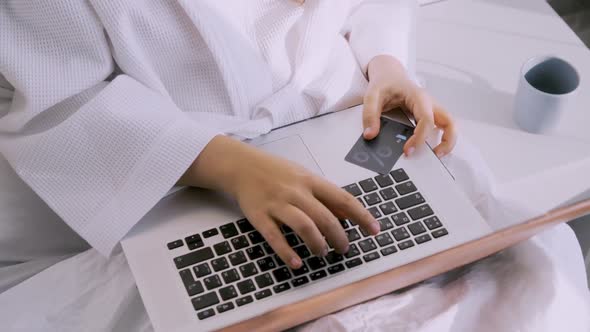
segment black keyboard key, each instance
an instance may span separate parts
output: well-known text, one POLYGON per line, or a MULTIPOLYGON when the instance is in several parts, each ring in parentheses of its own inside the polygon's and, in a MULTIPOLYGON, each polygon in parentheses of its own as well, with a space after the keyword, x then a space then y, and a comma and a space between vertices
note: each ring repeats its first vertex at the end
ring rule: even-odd
POLYGON ((391 217, 391 219, 397 226, 401 226, 410 222, 410 220, 406 213, 405 212, 401 212, 397 214, 396 214, 391 217))
POLYGON ((282 283, 284 284, 280 284, 273 287, 274 292, 277 294, 285 291, 290 289, 292 287, 288 284, 290 283, 282 283))
POLYGON ((386 256, 397 252, 397 250, 394 245, 387 247, 380 250, 380 251, 383 256, 386 256))
POLYGON ((377 219, 382 217, 382 215, 381 213, 377 207, 372 207, 367 210, 372 214, 373 218, 377 219))
POLYGON ((229 255, 228 256, 229 259, 232 265, 233 266, 237 266, 247 261, 246 257, 243 251, 238 251, 240 252, 235 252, 229 255))
POLYGON ((411 209, 407 211, 410 216, 413 220, 417 220, 431 215, 434 214, 434 213, 431 208, 428 204, 424 204, 426 205, 419 206, 415 208, 411 209))
POLYGON ((207 230, 203 232, 203 237, 206 238, 212 237, 219 234, 219 232, 216 228, 212 228, 212 229, 207 230))
POLYGON ((342 188, 345 190, 349 193, 354 196, 358 196, 362 194, 362 192, 357 184, 353 183, 342 188))
POLYGON ((246 233, 255 230, 255 229, 247 219, 240 219, 242 220, 238 220, 236 223, 241 233, 246 233))
POLYGON ((259 291, 254 294, 254 297, 258 300, 260 300, 264 298, 268 297, 272 295, 272 293, 270 289, 264 289, 266 290, 259 291))
POLYGON ((269 257, 265 257, 258 260, 257 263, 258 266, 260 271, 263 272, 270 270, 271 270, 277 267, 272 257, 268 256, 269 257))
POLYGON ((375 242, 370 238, 364 240, 359 242, 358 244, 361 249, 364 253, 371 251, 377 248, 375 242))
POLYGON ((381 233, 375 237, 375 239, 379 245, 380 247, 384 247, 394 242, 390 235, 387 233, 381 233))
POLYGON ((237 250, 242 249, 247 247, 250 245, 246 237, 247 236, 242 235, 241 236, 233 238, 231 240, 232 245, 236 251, 237 250))
POLYGON ((247 249, 246 250, 246 254, 248 254, 248 258, 250 258, 250 260, 254 260, 264 256, 264 251, 260 245, 256 245, 258 246, 251 247, 247 249))
POLYGON ((232 299, 238 296, 238 295, 237 291, 233 285, 231 286, 229 286, 219 289, 219 293, 222 299, 225 301, 232 299))
POLYGON ((266 242, 265 241, 262 245, 264 249, 267 254, 271 255, 275 253, 271 246, 266 242))
POLYGON ((281 267, 281 268, 274 270, 272 273, 274 277, 277 282, 282 282, 291 278, 292 276, 290 270, 286 267, 281 267))
POLYGON ((190 269, 186 269, 179 272, 182 281, 189 296, 193 296, 201 293, 205 290, 204 289, 200 281, 196 281, 193 277, 192 273, 191 273, 190 269))
POLYGON ((264 256, 265 256, 265 254, 261 246, 260 245, 256 245, 256 246, 246 249, 246 252, 250 260, 255 260, 264 256))
POLYGON ((248 279, 249 280, 244 280, 237 283, 236 285, 241 294, 244 295, 253 291, 256 290, 256 286, 254 284, 252 280, 248 279))
POLYGON ((300 276, 309 272, 309 270, 306 264, 304 262, 301 267, 297 269, 291 271, 294 276, 300 276))
POLYGON ((375 251, 363 256, 363 260, 366 262, 369 262, 377 259, 380 258, 379 253, 375 251))
POLYGON ((168 249, 171 250, 178 248, 182 246, 183 246, 183 242, 180 238, 179 240, 173 241, 167 244, 168 249))
POLYGON ((413 223, 408 225, 407 227, 413 235, 417 235, 426 232, 426 229, 421 222, 415 222, 413 223))
POLYGON ((223 241, 225 242, 218 243, 213 246, 214 249, 216 254, 219 256, 220 256, 232 251, 228 241, 223 241))
POLYGON ((300 258, 303 259, 308 257, 311 255, 308 249, 305 245, 301 245, 294 248, 293 248, 300 258))
POLYGON ((418 236, 414 238, 417 244, 421 244, 430 241, 432 239, 429 234, 425 234, 418 236))
POLYGON ((221 304, 216 307, 218 312, 221 313, 231 310, 235 308, 233 303, 232 302, 229 302, 221 304))
POLYGON ((316 270, 324 268, 326 265, 326 263, 323 258, 314 256, 314 257, 309 258, 307 261, 307 263, 311 270, 316 270))
POLYGON ((177 268, 180 269, 187 267, 191 265, 197 264, 209 259, 213 258, 213 251, 208 246, 204 248, 200 249, 178 257, 174 258, 174 262, 177 268))
POLYGON ((197 311, 219 303, 220 302, 218 297, 216 293, 215 292, 211 292, 194 298, 191 301, 196 312, 197 311))
POLYGON ((303 285, 309 282, 309 279, 305 276, 301 276, 303 277, 299 277, 292 280, 292 283, 293 287, 298 287, 303 285))
POLYGON ((356 244, 351 244, 349 247, 349 248, 348 252, 343 255, 347 258, 351 258, 359 255, 360 253, 356 244))
POLYGON ((257 231, 253 231, 253 232, 248 233, 248 237, 253 245, 256 244, 260 243, 265 241, 265 240, 261 234, 257 231))
POLYGON ((399 208, 403 210, 425 202, 425 200, 420 193, 415 193, 396 199, 395 201, 399 208))
POLYGON ((404 195, 417 191, 417 189, 411 180, 407 182, 403 183, 395 186, 395 188, 399 194, 403 196, 404 195))
POLYGON ((230 223, 220 226, 220 230, 223 237, 227 239, 232 237, 238 235, 238 231, 234 223, 230 223))
POLYGON ((389 186, 393 184, 393 182, 389 175, 387 174, 383 174, 385 175, 379 175, 373 178, 375 179, 375 180, 379 185, 382 188, 389 186))
POLYGON ((254 263, 251 262, 240 266, 239 269, 243 277, 246 278, 253 275, 257 274, 258 272, 254 263))
POLYGON ((378 189, 377 184, 372 180, 374 179, 370 178, 359 182, 360 185, 364 192, 367 193, 371 192, 378 189))
POLYGON ((199 319, 199 320, 203 320, 213 316, 215 315, 215 311, 211 308, 198 313, 197 315, 199 319))
POLYGON ((202 263, 193 267, 193 270, 197 278, 199 278, 210 274, 211 272, 211 270, 208 264, 209 263, 202 263))
POLYGON ((392 202, 387 202, 380 205, 379 206, 380 209, 384 216, 385 215, 389 215, 394 213, 398 211, 394 203, 392 202))
POLYGON ((401 228, 394 229, 391 233, 396 241, 401 241, 410 237, 410 235, 405 227, 399 227, 401 228))
POLYGON ((254 297, 258 300, 261 300, 272 295, 272 293, 270 289, 267 289, 254 293, 254 297))
POLYGON ((381 202, 381 199, 378 193, 374 192, 366 195, 363 197, 367 205, 370 206, 377 204, 381 202))
POLYGON ((282 233, 285 234, 293 233, 293 231, 290 227, 286 225, 282 225, 281 228, 282 233))
POLYGON ((339 219, 339 221, 343 229, 348 229, 350 227, 349 222, 348 222, 345 220, 339 219))
POLYGON ((210 290, 221 286, 222 284, 221 280, 218 275, 213 275, 203 279, 203 281, 207 290, 210 290))
POLYGON ((406 173, 403 169, 398 169, 390 172, 390 174, 397 183, 405 181, 409 179, 408 175, 406 173))
POLYGON ((274 255, 274 259, 277 265, 277 266, 281 267, 279 266, 284 266, 285 264, 282 260, 278 255, 274 255))
POLYGON ((285 238, 288 244, 292 247, 293 247, 300 243, 299 242, 296 235, 292 233, 286 235, 285 238))
POLYGON ((195 234, 185 238, 185 242, 186 242, 189 249, 192 250, 205 246, 200 235, 199 234, 195 234))
POLYGON ((248 296, 243 297, 236 300, 236 304, 239 306, 242 306, 253 302, 253 300, 252 296, 248 295, 248 296))
POLYGON ((408 240, 403 242, 402 242, 398 244, 398 246, 400 250, 404 250, 414 246, 414 242, 412 240, 408 240))
POLYGON ((255 281, 259 289, 260 288, 264 288, 273 284, 274 282, 270 274, 271 273, 266 273, 255 277, 255 281))
POLYGON ((352 268, 362 264, 364 262, 359 258, 354 258, 354 259, 346 261, 345 264, 348 268, 352 268))
POLYGON ((340 254, 339 254, 332 250, 333 251, 328 252, 328 253, 325 258, 330 265, 341 261, 345 258, 340 254))
POLYGON ((433 217, 425 218, 427 219, 423 220, 424 223, 429 230, 433 230, 443 226, 442 225, 442 224, 438 217, 434 216, 433 217))
POLYGON ((238 272, 235 268, 230 270, 222 272, 222 277, 225 283, 225 284, 229 284, 240 279, 240 277, 238 272))
POLYGON ((382 189, 380 192, 380 193, 384 200, 390 200, 395 198, 398 196, 396 192, 393 187, 387 187, 389 188, 382 189))
POLYGON ((224 257, 220 257, 222 258, 218 258, 211 261, 211 265, 214 271, 217 272, 221 271, 230 267, 229 266, 227 259, 224 257))
POLYGON ((345 268, 343 264, 336 264, 338 265, 333 265, 328 267, 328 269, 327 269, 330 274, 335 274, 341 272, 345 270, 345 268))
POLYGON ((431 233, 434 238, 438 238, 444 236, 448 234, 447 230, 444 228, 440 229, 438 229, 434 231, 431 233))
POLYGON ((321 271, 317 271, 313 272, 309 275, 312 281, 313 280, 317 280, 323 278, 327 276, 327 274, 325 270, 319 270, 321 271))
POLYGON ((378 220, 378 221, 380 225, 380 229, 381 231, 385 231, 390 229, 393 228, 393 224, 389 218, 387 217, 383 218, 378 220))
POLYGON ((361 238, 357 230, 353 228, 352 228, 345 231, 346 234, 349 242, 353 242, 361 238))

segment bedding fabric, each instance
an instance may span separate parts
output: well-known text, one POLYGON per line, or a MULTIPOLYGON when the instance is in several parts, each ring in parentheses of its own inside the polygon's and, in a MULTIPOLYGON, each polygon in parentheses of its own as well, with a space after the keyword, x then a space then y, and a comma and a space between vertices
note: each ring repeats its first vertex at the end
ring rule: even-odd
MULTIPOLYGON (((501 331, 589 331, 590 303, 582 255, 574 234, 567 225, 560 225, 519 245, 466 267, 458 269, 416 285, 324 317, 292 329, 296 331, 501 331)), ((20 264, 0 268, 0 285, 4 282, 6 290, 0 294, 0 326, 3 331, 153 331, 123 253, 117 252, 108 260, 93 248, 77 254, 56 251, 54 255, 28 262, 19 268, 20 264)), ((444 160, 460 185, 483 215, 492 223, 503 223, 518 215, 518 207, 496 196, 494 180, 477 151, 465 141, 459 140, 457 149, 444 160)), ((57 223, 45 232, 63 231, 72 248, 84 249, 84 242, 57 223)), ((7 164, 0 162, 0 171, 3 179, 12 178, 7 164)), ((31 194, 28 204, 38 206, 35 196, 31 194)), ((37 212, 41 215, 48 211, 41 206, 37 212)), ((15 192, 0 191, 5 197, 15 192)), ((24 191, 20 199, 27 196, 24 191)))

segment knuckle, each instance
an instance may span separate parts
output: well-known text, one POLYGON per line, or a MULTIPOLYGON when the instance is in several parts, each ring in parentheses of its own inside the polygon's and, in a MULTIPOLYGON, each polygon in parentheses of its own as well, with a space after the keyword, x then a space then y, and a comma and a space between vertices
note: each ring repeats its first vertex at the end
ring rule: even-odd
POLYGON ((314 230, 316 227, 313 223, 309 222, 300 222, 297 227, 298 231, 301 234, 306 234, 304 235, 312 234, 314 230))

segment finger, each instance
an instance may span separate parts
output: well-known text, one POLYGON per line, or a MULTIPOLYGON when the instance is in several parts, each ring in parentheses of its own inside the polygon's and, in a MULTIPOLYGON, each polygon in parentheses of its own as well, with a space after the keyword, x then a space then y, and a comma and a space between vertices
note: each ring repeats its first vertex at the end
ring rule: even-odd
POLYGON ((302 266, 302 262, 300 257, 296 253, 289 245, 284 237, 275 221, 269 216, 265 216, 257 219, 250 219, 258 221, 258 223, 262 223, 263 227, 257 227, 258 230, 268 243, 284 263, 285 262, 290 268, 296 269, 302 266))
POLYGON ((434 148, 435 154, 440 158, 446 155, 452 151, 456 144, 457 138, 457 131, 453 120, 451 116, 443 109, 440 106, 436 105, 434 107, 434 121, 435 125, 443 131, 441 142, 438 146, 434 148))
POLYGON ((350 219, 369 233, 375 235, 379 233, 380 229, 380 225, 375 219, 362 205, 359 201, 347 192, 324 179, 318 178, 312 189, 316 198, 337 215, 342 218, 350 219))
POLYGON ((425 143, 426 140, 430 131, 434 126, 432 103, 429 97, 424 92, 420 92, 415 95, 414 100, 406 103, 406 105, 414 115, 417 121, 417 125, 412 136, 408 140, 404 146, 404 152, 406 156, 411 155, 415 149, 425 143))
POLYGON ((291 228, 299 235, 316 256, 325 256, 328 252, 327 244, 321 232, 311 218, 298 208, 292 205, 289 205, 282 209, 272 216, 291 228))
POLYGON ((364 97, 363 102, 363 137, 368 140, 374 139, 378 135, 380 128, 380 116, 382 111, 383 105, 383 101, 380 93, 373 89, 368 89, 364 97))
POLYGON ((310 195, 303 197, 299 197, 293 204, 300 209, 312 219, 326 239, 338 253, 344 253, 348 251, 348 239, 343 229, 338 220, 330 210, 314 197, 310 195))

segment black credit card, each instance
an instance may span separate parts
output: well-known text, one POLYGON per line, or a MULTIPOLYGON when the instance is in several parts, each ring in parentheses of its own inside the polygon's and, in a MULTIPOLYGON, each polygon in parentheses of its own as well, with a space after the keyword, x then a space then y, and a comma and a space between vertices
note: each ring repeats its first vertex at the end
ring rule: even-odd
POLYGON ((381 174, 386 174, 391 171, 397 161, 403 155, 403 147, 407 140, 413 134, 414 128, 387 118, 381 117, 381 127, 379 135, 374 140, 365 140, 362 135, 360 137, 346 156, 345 160, 351 163, 381 174))

